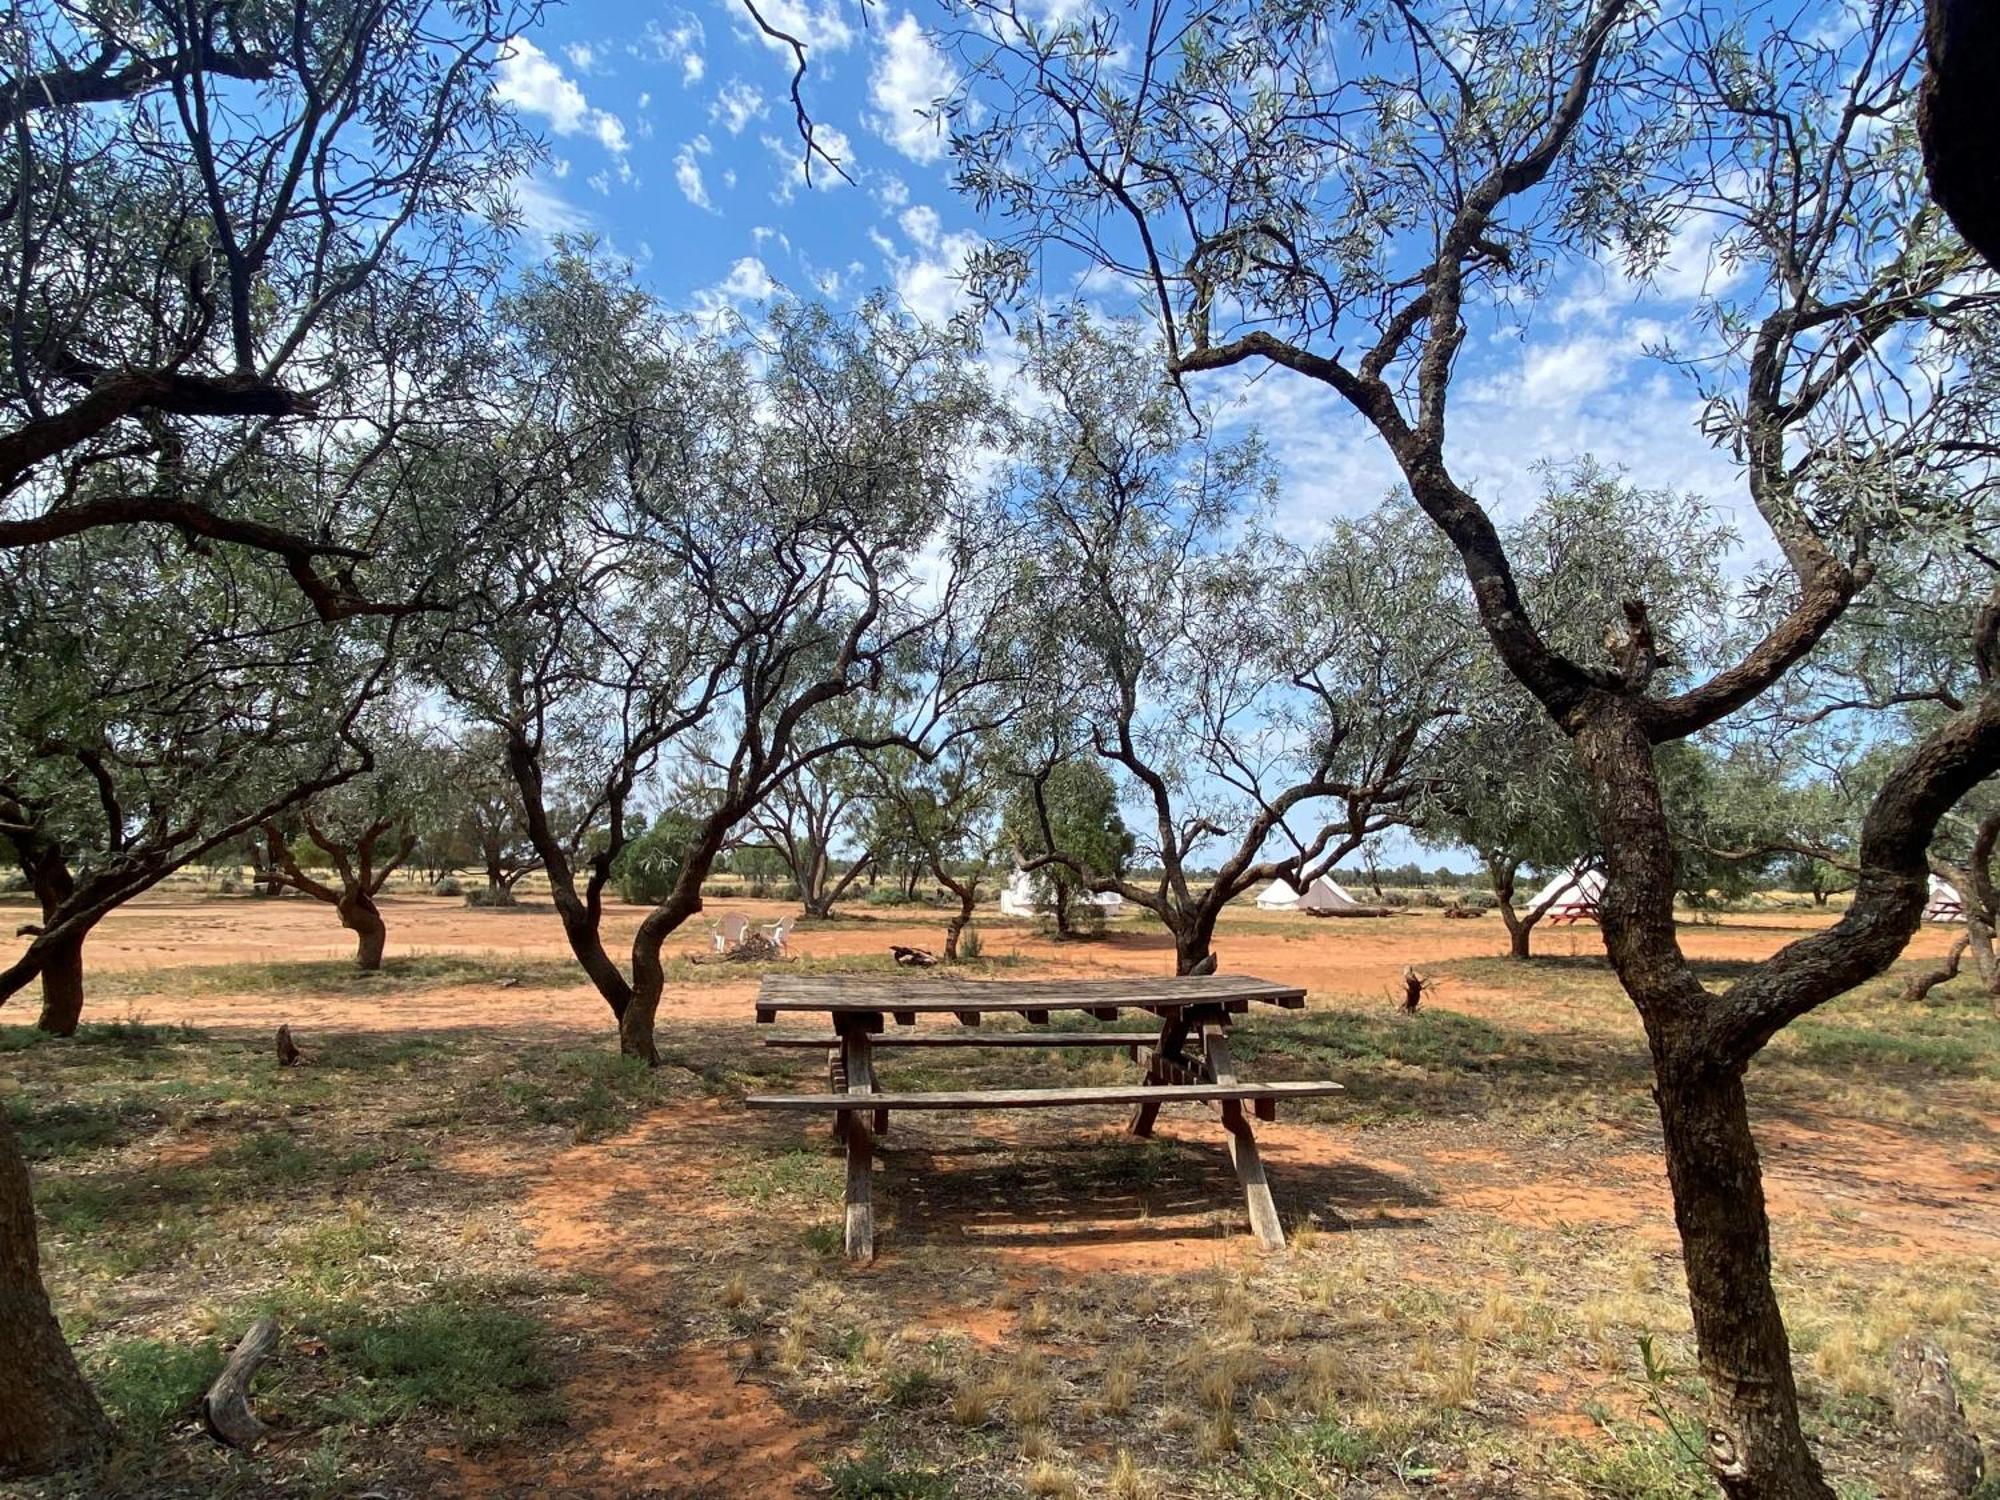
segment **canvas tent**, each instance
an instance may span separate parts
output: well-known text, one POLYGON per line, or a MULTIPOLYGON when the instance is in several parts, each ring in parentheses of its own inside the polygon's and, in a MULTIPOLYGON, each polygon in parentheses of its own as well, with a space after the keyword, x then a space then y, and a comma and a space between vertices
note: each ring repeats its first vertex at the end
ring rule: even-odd
POLYGON ((1929 895, 1923 919, 1931 922, 1946 923, 1964 920, 1965 913, 1961 893, 1952 885, 1933 874, 1929 876, 1929 895))
POLYGON ((1597 920, 1606 879, 1601 871, 1573 866, 1554 877, 1528 904, 1527 912, 1545 917, 1553 925, 1562 925, 1583 920, 1597 920))
MULTIPOLYGON (((1045 875, 1016 869, 999 897, 1000 912, 1005 916, 1030 917, 1050 910, 1053 896, 1052 884, 1045 875)), ((1117 915, 1124 903, 1123 897, 1116 892, 1085 893, 1081 898, 1107 916, 1117 915)))
POLYGON ((1366 910, 1343 887, 1329 877, 1322 875, 1313 881, 1304 893, 1284 880, 1275 880, 1256 897, 1256 905, 1263 910, 1292 910, 1313 913, 1366 910))

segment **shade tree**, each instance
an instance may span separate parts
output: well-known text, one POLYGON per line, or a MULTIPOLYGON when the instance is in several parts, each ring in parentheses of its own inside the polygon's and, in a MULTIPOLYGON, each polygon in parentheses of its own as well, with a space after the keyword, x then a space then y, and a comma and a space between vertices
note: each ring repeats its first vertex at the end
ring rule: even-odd
POLYGON ((418 848, 423 826, 451 785, 451 765, 444 748, 401 725, 380 722, 359 728, 372 751, 369 769, 302 802, 292 814, 299 835, 290 837, 276 818, 261 826, 271 878, 280 885, 334 907, 343 926, 356 935, 356 969, 372 973, 383 966, 387 932, 376 898, 418 848))
POLYGON ((1257 439, 1227 440, 1196 420, 1156 363, 1132 357, 1146 343, 1133 324, 1100 323, 1078 312, 1052 320, 1025 340, 1025 365, 1047 406, 1028 439, 1016 490, 1026 533, 1038 539, 1016 591, 1039 624, 1032 650, 1045 663, 1044 698, 1024 719, 1047 728, 1048 751, 1026 779, 1040 826, 1029 868, 1064 868, 1091 891, 1111 891, 1155 915, 1174 937, 1177 973, 1208 965, 1216 923, 1229 901, 1274 877, 1308 884, 1385 828, 1409 822, 1425 786, 1426 768, 1455 709, 1457 669, 1469 652, 1471 632, 1450 628, 1463 592, 1444 546, 1398 509, 1335 521, 1320 544, 1301 550, 1280 538, 1269 513, 1273 486, 1257 439), (1113 770, 1135 815, 1136 863, 1161 872, 1153 881, 1099 869, 1065 845, 1045 792, 1055 768, 1084 753, 1113 770))
POLYGON ((680 327, 582 247, 572 247, 504 304, 505 347, 486 419, 428 462, 438 495, 508 500, 460 582, 475 606, 437 635, 428 670, 466 716, 502 737, 529 831, 572 950, 618 1021, 622 1050, 649 1059, 664 985, 663 943, 702 907, 701 887, 732 835, 775 789, 827 757, 891 742, 930 747, 951 727, 967 686, 985 673, 973 555, 997 535, 977 522, 969 459, 991 407, 960 346, 871 304, 850 317, 781 302, 761 327, 705 333, 680 327), (612 957, 603 932, 604 895, 646 789, 671 783, 697 789, 683 809, 696 825, 672 888, 642 919, 624 963, 612 957), (843 700, 894 685, 901 689, 897 723, 856 722, 830 711, 843 700))
POLYGON ((1829 8, 1813 27, 1781 14, 1656 13, 1623 0, 1577 5, 1409 4, 1366 11, 1221 0, 1132 27, 1105 11, 1052 27, 1008 3, 973 5, 968 76, 985 114, 958 142, 963 183, 1014 226, 986 268, 1016 286, 1056 247, 1135 283, 1175 376, 1271 365, 1325 388, 1397 466, 1418 509, 1458 553, 1491 646, 1575 748, 1607 866, 1602 925, 1611 962, 1645 1025, 1709 1414, 1706 1454, 1712 1476, 1733 1497, 1830 1497, 1802 1428, 1788 1342, 1771 1280, 1768 1225, 1744 1089, 1745 1068, 1777 1031, 1892 963, 1922 917, 1928 851, 1946 814, 2000 766, 2000 694, 1991 685, 2000 607, 1979 615, 1954 651, 1975 668, 1962 703, 1905 746, 1862 817, 1855 898, 1840 922, 1800 938, 1715 992, 1702 985, 1674 935, 1677 831, 1662 790, 1662 749, 1726 723, 1792 673, 1875 581, 1874 543, 1928 519, 1878 501, 1898 492, 1919 456, 1945 457, 1924 429, 1958 371, 1926 365, 1927 352, 1990 295, 1968 275, 1976 260, 1926 198, 1913 121, 1921 39, 1914 5, 1829 8), (1511 324, 1563 267, 1616 254, 1641 281, 1686 239, 1709 240, 1721 267, 1699 295, 1699 344, 1677 359, 1702 403, 1700 431, 1736 466, 1740 496, 1780 561, 1766 627, 1673 684, 1647 599, 1629 598, 1583 650, 1554 641, 1523 594, 1513 556, 1448 441, 1467 341, 1511 324))
POLYGON ((1101 927, 1102 913, 1088 898, 1099 882, 1123 881, 1137 846, 1121 812, 1118 784, 1100 761, 1059 735, 1041 740, 1030 754, 1024 745, 1011 752, 1012 770, 1002 782, 1010 788, 1003 810, 1002 831, 1017 867, 1031 876, 1030 885, 1045 903, 1057 937, 1067 938, 1101 927))
POLYGON ((938 884, 956 903, 946 923, 943 956, 947 962, 957 962, 984 888, 1002 861, 1001 800, 1006 775, 1001 731, 960 737, 929 761, 898 746, 879 751, 865 759, 870 810, 869 826, 883 843, 902 851, 902 857, 938 884))

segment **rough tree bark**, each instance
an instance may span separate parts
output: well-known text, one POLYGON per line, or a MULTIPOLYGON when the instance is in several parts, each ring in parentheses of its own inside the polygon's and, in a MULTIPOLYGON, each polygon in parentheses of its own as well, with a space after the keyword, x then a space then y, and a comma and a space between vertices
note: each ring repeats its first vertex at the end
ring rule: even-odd
POLYGON ((1531 933, 1548 908, 1530 909, 1524 916, 1513 905, 1520 860, 1491 859, 1487 861, 1490 880, 1500 914, 1509 936, 1509 958, 1520 960, 1531 958, 1531 933))
POLYGON ((2000 92, 1993 83, 2000 75, 2000 7, 1987 0, 1926 0, 1927 61, 1918 110, 1918 128, 1933 195, 1962 235, 1991 265, 2000 266, 2000 155, 1992 147, 2000 137, 2000 92))
POLYGON ((6 1352, 0 1360, 0 1480, 30 1477, 84 1465, 108 1446, 112 1428, 65 1342, 41 1281, 37 1232, 28 1173, 10 1120, 0 1110, 0 1349, 6 1352))

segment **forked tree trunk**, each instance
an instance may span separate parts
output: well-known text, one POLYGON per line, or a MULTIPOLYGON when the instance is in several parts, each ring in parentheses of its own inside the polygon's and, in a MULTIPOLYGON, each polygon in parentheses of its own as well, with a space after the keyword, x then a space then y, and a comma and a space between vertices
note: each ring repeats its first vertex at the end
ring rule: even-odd
POLYGON ((378 971, 382 966, 386 944, 386 928, 372 896, 364 889, 350 886, 342 892, 337 908, 342 924, 357 935, 356 968, 364 972, 378 971))
POLYGON ((1183 915, 1183 925, 1174 931, 1177 976, 1190 975, 1211 956, 1217 915, 1205 908, 1183 915))
POLYGON ((960 908, 948 922, 944 947, 944 958, 947 963, 959 962, 959 945, 961 936, 973 919, 975 903, 968 895, 960 894, 960 908))
POLYGON ((111 1437, 111 1425, 82 1374, 54 1316, 40 1274, 37 1232, 27 1171, 10 1120, 0 1110, 0 1352, 0 1480, 24 1478, 82 1466, 105 1449, 111 1437))
POLYGON ((1685 1064, 1656 1056, 1656 1091, 1702 1375, 1711 1395, 1708 1462, 1725 1492, 1736 1500, 1832 1500, 1832 1492, 1801 1430, 1787 1335, 1772 1281, 1768 1219, 1740 1070, 1699 1057, 1685 1064))
POLYGON ((1524 918, 1513 905, 1518 867, 1489 863, 1489 873, 1498 908, 1509 937, 1509 958, 1524 960, 1531 956, 1531 938, 1532 930, 1546 910, 1546 904, 1540 909, 1531 909, 1524 918))

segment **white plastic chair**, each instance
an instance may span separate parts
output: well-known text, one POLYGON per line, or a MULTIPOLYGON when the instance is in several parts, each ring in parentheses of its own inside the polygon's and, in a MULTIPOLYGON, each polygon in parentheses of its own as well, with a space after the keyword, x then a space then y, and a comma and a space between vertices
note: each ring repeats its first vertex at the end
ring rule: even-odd
POLYGON ((787 915, 769 928, 767 934, 774 950, 780 954, 785 952, 788 938, 795 925, 795 917, 787 915))
POLYGON ((732 913, 721 918, 716 930, 717 951, 724 952, 741 943, 749 928, 749 921, 739 914, 732 913))
POLYGON ((711 920, 708 924, 708 931, 714 952, 719 953, 725 952, 728 946, 719 923, 711 920))

